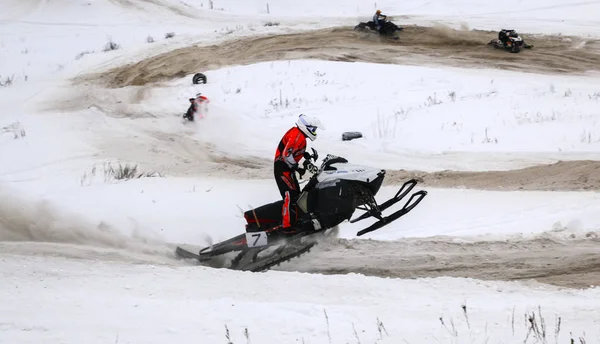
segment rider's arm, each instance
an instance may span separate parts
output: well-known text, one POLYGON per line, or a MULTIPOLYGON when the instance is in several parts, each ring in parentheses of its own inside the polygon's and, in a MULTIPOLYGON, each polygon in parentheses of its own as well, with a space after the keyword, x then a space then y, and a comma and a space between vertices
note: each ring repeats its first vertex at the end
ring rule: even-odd
POLYGON ((299 133, 293 137, 289 137, 283 151, 283 159, 290 168, 294 168, 298 166, 298 161, 296 160, 296 156, 299 151, 304 151, 306 147, 306 143, 303 139, 302 135, 303 134, 299 133))

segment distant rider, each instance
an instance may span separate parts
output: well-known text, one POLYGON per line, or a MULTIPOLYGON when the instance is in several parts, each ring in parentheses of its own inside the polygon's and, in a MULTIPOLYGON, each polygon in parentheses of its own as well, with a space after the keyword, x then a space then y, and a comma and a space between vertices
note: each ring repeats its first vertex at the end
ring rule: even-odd
POLYGON ((509 41, 509 37, 513 37, 515 38, 519 37, 518 33, 514 30, 511 30, 503 29, 499 32, 498 36, 499 40, 504 44, 505 44, 509 41))
POLYGON ((305 154, 307 144, 306 137, 313 141, 317 138, 317 128, 324 128, 318 119, 309 117, 301 114, 298 119, 295 126, 288 130, 281 139, 276 150, 274 161, 274 176, 281 195, 284 201, 282 209, 282 225, 284 234, 289 234, 294 233, 296 228, 290 228, 300 221, 301 226, 300 230, 311 230, 320 229, 320 225, 316 219, 312 219, 309 214, 306 218, 297 219, 299 215, 296 203, 300 194, 300 187, 294 172, 298 171, 302 174, 306 171, 306 166, 314 167, 309 161, 305 162, 305 169, 299 169, 298 164, 302 158, 311 158, 307 153, 305 154))
POLYGON ((197 93, 195 98, 189 98, 190 106, 187 111, 182 118, 188 119, 190 121, 194 121, 194 114, 198 114, 198 118, 204 118, 206 110, 206 105, 210 102, 208 98, 200 93, 197 93))
MULTIPOLYGON (((509 42, 510 38, 518 38, 520 37, 518 33, 514 30, 510 29, 502 29, 498 34, 498 38, 502 43, 505 47, 508 42, 509 42)), ((525 48, 529 48, 527 49, 533 48, 533 45, 531 45, 524 42, 526 41, 522 39, 524 49, 525 48)))
POLYGON ((379 11, 379 8, 373 16, 373 22, 377 27, 377 31, 380 31, 381 28, 387 18, 387 15, 383 15, 380 9, 379 11))

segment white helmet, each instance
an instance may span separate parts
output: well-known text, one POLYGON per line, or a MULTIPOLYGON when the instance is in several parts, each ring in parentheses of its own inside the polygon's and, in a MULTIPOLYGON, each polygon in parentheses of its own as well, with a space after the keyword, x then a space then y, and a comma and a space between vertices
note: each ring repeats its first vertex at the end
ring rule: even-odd
POLYGON ((318 128, 325 129, 321 122, 318 119, 309 117, 301 113, 296 124, 301 131, 313 142, 317 137, 317 133, 316 131, 318 128))

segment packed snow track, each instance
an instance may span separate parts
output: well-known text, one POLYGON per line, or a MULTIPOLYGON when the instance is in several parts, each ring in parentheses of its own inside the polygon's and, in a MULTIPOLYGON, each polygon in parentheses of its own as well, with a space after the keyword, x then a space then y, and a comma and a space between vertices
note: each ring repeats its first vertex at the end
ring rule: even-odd
POLYGON ((535 238, 518 238, 503 240, 480 240, 474 241, 444 237, 437 237, 422 239, 412 238, 388 242, 384 241, 335 239, 318 245, 306 256, 282 264, 273 270, 293 271, 330 274, 358 273, 373 276, 399 278, 410 278, 461 277, 488 280, 534 280, 538 282, 573 288, 584 288, 600 285, 600 257, 598 253, 599 238, 596 232, 587 233, 581 238, 562 237, 550 232, 535 238))
POLYGON ((438 65, 462 67, 482 67, 531 72, 552 73, 578 73, 600 69, 600 41, 591 39, 587 40, 580 38, 522 34, 526 41, 534 45, 534 50, 513 54, 493 49, 485 44, 497 36, 497 32, 485 31, 459 31, 443 27, 408 26, 401 32, 399 40, 395 41, 353 31, 351 27, 334 28, 288 34, 246 37, 208 46, 194 46, 178 49, 151 57, 133 64, 113 68, 109 72, 83 76, 82 81, 101 81, 109 87, 121 87, 169 80, 204 70, 225 66, 286 59, 316 59, 353 62, 394 63, 412 65, 438 65))

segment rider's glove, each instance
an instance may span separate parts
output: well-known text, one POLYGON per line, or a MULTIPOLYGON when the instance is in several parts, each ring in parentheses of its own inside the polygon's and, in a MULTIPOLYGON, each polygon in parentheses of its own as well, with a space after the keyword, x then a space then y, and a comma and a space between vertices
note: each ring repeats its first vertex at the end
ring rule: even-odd
POLYGON ((304 169, 308 171, 313 174, 317 173, 318 172, 318 168, 315 165, 308 161, 305 161, 304 165, 304 169))
POLYGON ((299 175, 300 179, 302 179, 304 174, 305 174, 306 170, 305 168, 301 168, 303 169, 298 169, 296 170, 299 175))

